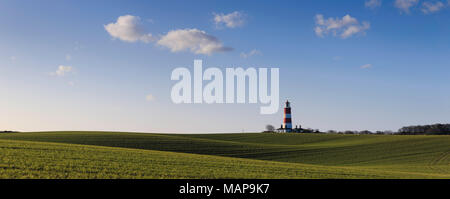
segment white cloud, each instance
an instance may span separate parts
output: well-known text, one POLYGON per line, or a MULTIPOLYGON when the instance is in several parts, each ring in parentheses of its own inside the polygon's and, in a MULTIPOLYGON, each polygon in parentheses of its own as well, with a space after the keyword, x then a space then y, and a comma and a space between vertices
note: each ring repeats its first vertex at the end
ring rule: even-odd
POLYGON ((154 101, 155 99, 155 98, 152 94, 148 94, 148 96, 147 94, 145 98, 146 100, 147 101, 154 101))
POLYGON ((410 8, 418 4, 419 0, 395 0, 395 7, 396 7, 402 11, 402 12, 406 13, 410 13, 410 8))
POLYGON ((429 14, 434 13, 439 11, 445 7, 445 4, 439 1, 433 3, 428 1, 426 3, 425 1, 422 5, 421 11, 425 14, 429 14))
POLYGON ((10 59, 13 63, 14 62, 17 60, 17 57, 15 56, 11 56, 10 59))
POLYGON ((206 32, 196 29, 180 29, 174 30, 169 32, 161 37, 161 39, 156 44, 169 48, 172 52, 176 52, 188 50, 196 54, 203 54, 210 55, 211 53, 229 51, 233 48, 224 47, 221 41, 220 41, 215 37, 206 33, 206 32))
POLYGON ((67 55, 65 57, 67 61, 70 61, 72 58, 73 57, 69 54, 65 54, 67 55))
POLYGON ((374 9, 381 6, 382 2, 381 0, 366 0, 365 3, 365 7, 372 9, 374 9))
POLYGON ((221 27, 221 25, 224 25, 229 28, 234 28, 243 26, 245 23, 245 14, 241 12, 236 11, 228 14, 222 14, 224 13, 217 14, 213 13, 214 17, 214 21, 217 27, 221 27))
MULTIPOLYGON (((221 41, 215 37, 206 33, 207 32, 196 29, 180 29, 169 31, 166 35, 162 35, 157 38, 148 33, 145 32, 141 24, 139 16, 126 15, 118 17, 117 22, 108 24, 104 26, 105 30, 114 38, 129 42, 135 42, 139 41, 147 43, 151 42, 155 42, 159 45, 169 48, 173 52, 185 51, 188 50, 196 54, 204 54, 208 55, 217 52, 229 51, 233 49, 229 47, 224 47, 221 41)), ((233 24, 236 25, 237 21, 233 24)))
POLYGON ((146 33, 143 28, 139 17, 130 15, 126 15, 124 16, 120 16, 115 23, 111 23, 106 25, 104 25, 105 30, 114 38, 117 38, 123 41, 130 42, 134 42, 141 41, 147 43, 155 40, 155 38, 150 33, 146 33))
POLYGON ((61 76, 65 76, 66 74, 73 73, 73 68, 74 67, 70 66, 59 65, 57 70, 56 71, 51 73, 52 75, 61 76))
POLYGON ((366 64, 359 67, 362 69, 367 69, 372 68, 372 64, 366 64))
POLYGON ((75 84, 75 82, 71 81, 69 81, 68 84, 70 86, 74 86, 75 84))
POLYGON ((365 31, 370 28, 370 23, 365 21, 361 23, 355 18, 354 18, 349 15, 345 15, 342 19, 336 18, 332 18, 324 19, 323 15, 317 13, 316 18, 316 26, 314 30, 317 36, 322 37, 332 32, 333 36, 339 36, 344 39, 356 34, 365 34, 365 31))
POLYGON ((248 58, 255 55, 260 55, 262 54, 261 51, 254 49, 252 50, 251 51, 247 53, 243 52, 240 54, 241 58, 248 58))

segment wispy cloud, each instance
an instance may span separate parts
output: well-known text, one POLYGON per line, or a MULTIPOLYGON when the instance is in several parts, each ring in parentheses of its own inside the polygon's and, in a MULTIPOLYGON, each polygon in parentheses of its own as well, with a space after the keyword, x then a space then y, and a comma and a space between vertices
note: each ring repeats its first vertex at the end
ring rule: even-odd
POLYGON ((248 58, 256 55, 260 55, 262 54, 261 51, 257 50, 258 49, 254 49, 249 52, 248 53, 242 52, 240 55, 241 58, 248 58))
POLYGON ((415 6, 419 3, 419 0, 395 0, 394 6, 398 8, 402 12, 406 13, 410 13, 410 9, 415 6))
POLYGON ((77 41, 73 43, 75 44, 74 45, 73 50, 76 51, 80 50, 84 48, 84 46, 80 44, 81 43, 77 41))
MULTIPOLYGON (((422 6, 421 11, 425 14, 430 14, 435 13, 441 10, 447 6, 442 2, 440 1, 433 2, 427 1, 422 4, 422 6)), ((449 2, 450 4, 450 1, 449 2)))
POLYGON ((111 23, 106 25, 104 25, 105 30, 114 38, 120 39, 120 40, 128 42, 134 42, 141 41, 147 43, 152 41, 156 39, 150 33, 146 33, 142 25, 141 20, 139 17, 130 15, 126 15, 124 16, 120 16, 115 23, 111 23))
POLYGON ((335 61, 339 61, 343 59, 341 56, 334 56, 332 59, 335 61))
POLYGON ((367 8, 374 9, 381 6, 382 5, 382 1, 380 0, 366 0, 365 3, 365 7, 367 8))
POLYGON ((356 34, 365 34, 365 31, 370 28, 370 23, 365 21, 361 23, 355 18, 351 17, 350 15, 346 15, 341 18, 331 18, 325 19, 322 14, 317 14, 315 18, 316 18, 316 26, 314 30, 317 36, 322 37, 330 33, 334 36, 338 36, 344 39, 348 38, 356 34))
POLYGON ((154 101, 155 99, 155 98, 152 94, 148 94, 147 96, 146 94, 145 100, 151 102, 149 101, 154 101))
POLYGON ((367 69, 372 68, 372 64, 366 64, 359 67, 362 69, 367 69))
POLYGON ((221 27, 224 25, 229 28, 233 28, 240 27, 244 25, 246 21, 246 15, 242 12, 237 11, 227 14, 220 13, 220 14, 213 13, 214 17, 214 21, 216 25, 216 27, 221 27))
POLYGON ((231 51, 233 48, 223 46, 222 42, 214 36, 210 35, 203 31, 196 29, 181 29, 175 30, 169 32, 165 35, 161 37, 157 44, 168 48, 173 52, 185 51, 187 50, 192 52, 196 54, 204 54, 209 55, 216 52, 220 52, 231 51))
POLYGON ((59 65, 56 71, 51 73, 51 75, 59 76, 61 77, 66 75, 69 74, 73 73, 74 71, 72 66, 69 66, 59 65))

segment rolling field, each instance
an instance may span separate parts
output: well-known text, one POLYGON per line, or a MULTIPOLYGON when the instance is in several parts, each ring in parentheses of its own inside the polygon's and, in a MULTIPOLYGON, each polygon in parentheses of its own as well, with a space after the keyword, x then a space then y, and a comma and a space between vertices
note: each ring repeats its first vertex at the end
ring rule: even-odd
POLYGON ((33 133, 16 133, 0 134, 0 178, 445 178, 450 179, 450 136, 415 136, 304 134, 205 134, 201 135, 155 134, 108 132, 35 132, 33 133))

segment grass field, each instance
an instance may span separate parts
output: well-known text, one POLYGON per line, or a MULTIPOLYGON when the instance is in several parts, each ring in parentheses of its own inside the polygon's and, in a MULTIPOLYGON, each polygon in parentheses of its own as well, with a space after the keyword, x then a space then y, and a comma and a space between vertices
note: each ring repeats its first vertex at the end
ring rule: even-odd
POLYGON ((196 135, 105 132, 35 132, 33 133, 14 133, 0 134, 0 178, 443 178, 450 179, 450 136, 418 136, 367 135, 303 134, 208 134, 196 135))

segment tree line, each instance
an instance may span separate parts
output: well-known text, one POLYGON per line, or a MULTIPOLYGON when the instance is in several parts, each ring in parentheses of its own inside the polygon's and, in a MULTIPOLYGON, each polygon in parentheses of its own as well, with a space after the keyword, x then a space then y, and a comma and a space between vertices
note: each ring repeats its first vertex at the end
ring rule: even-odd
POLYGON ((426 125, 408 126, 404 127, 400 129, 399 128, 398 134, 411 135, 450 135, 450 124, 435 124, 431 125, 426 125))
MULTIPOLYGON (((323 132, 317 129, 314 130, 309 128, 297 130, 296 132, 307 133, 317 133, 340 134, 368 134, 391 135, 450 135, 450 124, 433 124, 431 125, 423 125, 407 126, 400 128, 397 132, 388 130, 386 131, 368 131, 370 130, 356 131, 352 130, 342 131, 328 130, 330 131, 323 132)), ((265 133, 276 132, 276 128, 271 125, 267 125, 265 133)))
POLYGON ((4 130, 5 131, 0 131, 0 133, 15 133, 18 131, 14 131, 4 130))

